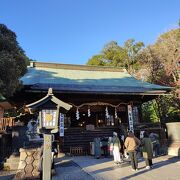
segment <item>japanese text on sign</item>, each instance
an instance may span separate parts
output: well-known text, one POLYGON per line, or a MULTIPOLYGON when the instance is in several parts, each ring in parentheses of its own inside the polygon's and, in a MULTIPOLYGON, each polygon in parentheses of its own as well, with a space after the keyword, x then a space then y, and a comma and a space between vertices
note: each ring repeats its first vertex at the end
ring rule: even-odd
POLYGON ((134 132, 133 118, 132 113, 132 106, 130 105, 128 105, 128 112, 129 126, 129 130, 133 132, 134 132))
POLYGON ((64 114, 60 113, 59 120, 59 131, 60 137, 63 137, 64 135, 64 114))

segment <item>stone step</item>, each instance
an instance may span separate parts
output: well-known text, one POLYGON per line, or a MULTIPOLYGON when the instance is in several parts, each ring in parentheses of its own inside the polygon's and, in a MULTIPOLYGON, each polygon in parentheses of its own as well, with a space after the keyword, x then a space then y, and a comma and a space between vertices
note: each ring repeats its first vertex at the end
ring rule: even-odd
POLYGON ((100 137, 112 137, 113 133, 113 131, 119 131, 119 129, 115 127, 113 128, 101 128, 90 131, 87 131, 79 128, 73 129, 67 129, 65 130, 65 134, 63 148, 63 152, 68 152, 70 151, 70 147, 78 146, 85 147, 87 149, 89 149, 89 144, 95 139, 93 138, 100 137))
POLYGON ((12 154, 6 161, 4 164, 4 169, 11 170, 17 170, 18 168, 19 163, 20 159, 21 158, 17 155, 12 154))
POLYGON ((9 170, 18 170, 18 165, 20 164, 16 162, 12 163, 6 163, 8 162, 4 163, 4 169, 9 170))
POLYGON ((20 159, 20 157, 15 157, 13 158, 9 158, 5 161, 8 163, 19 163, 20 159))

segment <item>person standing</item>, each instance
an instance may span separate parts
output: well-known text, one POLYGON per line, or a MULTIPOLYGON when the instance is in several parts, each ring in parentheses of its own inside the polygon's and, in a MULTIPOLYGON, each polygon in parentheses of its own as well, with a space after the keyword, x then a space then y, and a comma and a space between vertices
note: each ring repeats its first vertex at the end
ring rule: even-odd
POLYGON ((108 139, 105 137, 103 137, 101 141, 102 142, 102 146, 101 149, 102 147, 104 157, 107 157, 108 155, 108 139))
POLYGON ((160 155, 160 146, 159 135, 155 133, 152 132, 152 134, 151 132, 149 136, 153 145, 153 156, 156 157, 160 155))
POLYGON ((120 151, 121 159, 123 159, 125 154, 124 149, 124 135, 120 135, 119 138, 121 147, 120 151))
POLYGON ((130 131, 128 134, 128 136, 125 141, 125 143, 124 143, 126 148, 131 160, 132 170, 134 171, 136 170, 137 172, 138 168, 138 162, 136 154, 136 151, 140 144, 140 140, 136 137, 135 137, 134 133, 130 131))
POLYGON ((153 150, 153 146, 150 138, 149 137, 147 132, 144 132, 144 136, 142 140, 142 150, 143 156, 145 160, 146 165, 146 169, 150 169, 152 166, 153 150))
POLYGON ((101 151, 100 142, 100 138, 98 137, 99 138, 95 138, 94 141, 94 148, 95 154, 95 158, 99 159, 101 155, 101 151))
POLYGON ((122 163, 122 158, 121 160, 120 152, 121 146, 120 141, 118 137, 116 132, 113 132, 113 150, 114 162, 115 164, 119 164, 122 163))

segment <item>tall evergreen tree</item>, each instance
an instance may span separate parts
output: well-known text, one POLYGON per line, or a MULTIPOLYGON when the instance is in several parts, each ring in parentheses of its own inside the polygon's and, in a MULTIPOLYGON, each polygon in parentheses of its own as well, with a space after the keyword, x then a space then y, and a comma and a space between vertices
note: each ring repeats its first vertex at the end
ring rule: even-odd
POLYGON ((27 65, 29 61, 28 57, 25 54, 23 50, 19 45, 19 44, 16 39, 16 34, 5 26, 4 24, 0 24, 0 93, 1 93, 6 97, 12 96, 13 94, 20 86, 19 78, 24 75, 27 69, 27 65))

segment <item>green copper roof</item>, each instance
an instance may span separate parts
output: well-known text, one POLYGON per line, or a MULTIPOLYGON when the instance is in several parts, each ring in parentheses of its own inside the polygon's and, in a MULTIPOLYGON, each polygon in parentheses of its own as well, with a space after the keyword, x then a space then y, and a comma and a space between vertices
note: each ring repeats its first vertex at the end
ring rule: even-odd
POLYGON ((31 86, 32 89, 47 89, 51 87, 55 90, 74 91, 103 92, 141 92, 156 91, 160 90, 161 91, 166 91, 170 88, 158 85, 147 83, 136 79, 129 74, 127 72, 125 69, 121 69, 106 67, 81 66, 75 65, 63 65, 59 64, 41 63, 35 63, 35 67, 29 67, 27 72, 21 79, 24 85, 31 86))

